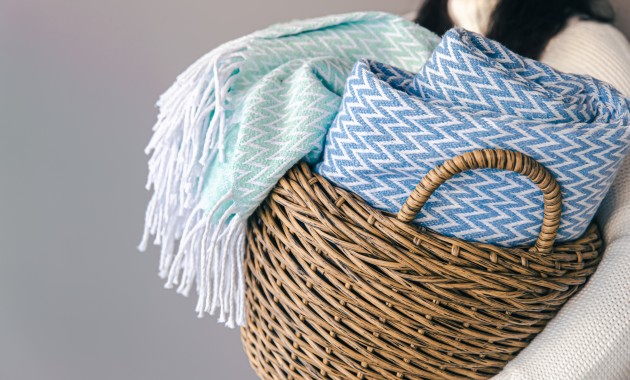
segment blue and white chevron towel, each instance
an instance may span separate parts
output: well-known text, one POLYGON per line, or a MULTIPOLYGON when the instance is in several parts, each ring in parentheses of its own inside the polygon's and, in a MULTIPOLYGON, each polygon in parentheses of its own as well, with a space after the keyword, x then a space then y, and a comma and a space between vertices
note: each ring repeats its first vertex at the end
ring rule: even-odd
MULTIPOLYGON (((360 60, 347 80, 341 108, 327 135, 323 160, 315 169, 333 183, 357 194, 373 206, 391 212, 397 212, 418 183, 432 168, 459 154, 481 148, 499 148, 519 151, 534 158, 552 172, 562 188, 563 211, 558 240, 563 241, 578 238, 586 229, 607 192, 628 149, 630 138, 630 101, 610 86, 590 77, 560 73, 541 63, 518 56, 499 44, 471 32, 455 29, 447 33, 418 75, 369 60, 360 60)), ((449 180, 435 192, 415 221, 442 234, 468 240, 508 246, 533 244, 541 228, 543 207, 541 191, 528 179, 515 173, 485 169, 462 173, 449 180)))

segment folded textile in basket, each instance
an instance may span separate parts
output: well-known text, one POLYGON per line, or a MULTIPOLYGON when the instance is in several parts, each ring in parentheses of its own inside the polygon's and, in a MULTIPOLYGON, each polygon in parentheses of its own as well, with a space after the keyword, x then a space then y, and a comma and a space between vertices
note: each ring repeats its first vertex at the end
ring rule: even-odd
POLYGON ((231 326, 244 323, 244 285, 242 262, 245 250, 245 222, 286 171, 303 158, 314 164, 321 155, 324 137, 339 108, 345 80, 357 59, 367 57, 392 64, 408 70, 419 70, 439 41, 439 37, 400 17, 382 13, 355 13, 277 25, 223 45, 200 59, 183 73, 158 102, 160 111, 147 152, 153 152, 149 162, 148 188, 153 187, 154 194, 147 208, 145 232, 139 249, 145 249, 151 234, 155 236, 155 243, 161 245, 160 274, 167 279, 167 288, 178 284, 178 291, 187 295, 194 286, 199 294, 198 314, 220 312, 220 320, 231 326))
MULTIPOLYGON (((562 188, 563 204, 561 225, 557 241, 575 240, 586 230, 608 190, 628 150, 630 139, 630 101, 609 85, 590 77, 564 74, 536 61, 520 57, 498 43, 464 29, 454 29, 447 32, 429 60, 417 75, 369 60, 359 61, 347 81, 341 109, 328 133, 322 162, 315 169, 333 183, 357 194, 373 206, 396 213, 421 179, 432 169, 453 157, 476 149, 497 148, 522 152, 544 165, 555 177, 562 188)), ((543 203, 540 191, 530 180, 518 174, 486 169, 461 173, 436 190, 415 221, 442 234, 468 240, 507 246, 529 245, 535 241, 541 228, 543 203)))

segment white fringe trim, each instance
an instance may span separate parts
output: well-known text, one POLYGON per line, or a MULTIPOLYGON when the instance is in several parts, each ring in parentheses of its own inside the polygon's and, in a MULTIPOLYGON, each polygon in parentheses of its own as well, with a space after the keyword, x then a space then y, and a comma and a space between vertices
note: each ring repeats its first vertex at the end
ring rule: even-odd
POLYGON ((230 327, 245 324, 243 264, 245 249, 245 220, 234 213, 234 208, 230 207, 221 217, 218 224, 211 223, 218 208, 231 203, 231 194, 227 194, 208 214, 201 207, 201 194, 208 168, 215 157, 224 160, 225 137, 231 124, 225 119, 231 100, 229 91, 244 60, 243 56, 251 40, 258 37, 256 33, 223 45, 204 56, 188 68, 160 98, 157 104, 159 108, 158 120, 153 128, 154 133, 145 151, 150 156, 147 189, 155 190, 146 211, 144 233, 138 249, 145 252, 151 235, 155 236, 154 244, 161 246, 159 275, 166 280, 166 288, 178 287, 176 291, 187 296, 194 286, 199 296, 196 310, 199 315, 219 313, 219 321, 230 327))

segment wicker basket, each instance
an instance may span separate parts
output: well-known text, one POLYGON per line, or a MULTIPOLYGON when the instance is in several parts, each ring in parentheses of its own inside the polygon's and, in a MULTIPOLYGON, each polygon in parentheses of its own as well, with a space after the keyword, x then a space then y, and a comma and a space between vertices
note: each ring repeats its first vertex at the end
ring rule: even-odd
POLYGON ((431 171, 420 183, 397 216, 373 209, 357 196, 334 186, 302 164, 296 166, 284 177, 249 221, 246 265, 247 301, 247 322, 242 331, 244 346, 253 367, 260 377, 266 379, 484 379, 497 373, 540 332, 566 301, 580 289, 599 264, 602 243, 597 227, 593 224, 582 238, 570 243, 553 244, 560 221, 561 203, 560 188, 549 172, 531 158, 515 152, 498 150, 484 150, 464 154, 431 171), (538 185, 544 196, 544 219, 537 245, 528 249, 507 249, 486 244, 469 243, 408 224, 440 185, 457 173, 478 168, 496 168, 521 173, 538 185))

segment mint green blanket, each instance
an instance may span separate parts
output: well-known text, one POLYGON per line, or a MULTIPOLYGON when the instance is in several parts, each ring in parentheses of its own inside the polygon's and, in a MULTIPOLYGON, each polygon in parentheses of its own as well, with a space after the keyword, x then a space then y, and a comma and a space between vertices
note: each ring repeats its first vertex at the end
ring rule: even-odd
POLYGON ((223 45, 201 58, 184 72, 158 102, 159 114, 147 152, 151 154, 147 187, 155 190, 147 209, 145 230, 140 249, 145 249, 152 234, 161 248, 160 273, 167 280, 166 287, 177 286, 179 293, 188 294, 194 287, 199 296, 197 310, 198 314, 219 312, 219 320, 229 326, 242 325, 244 321, 244 289, 243 266, 246 221, 289 168, 302 159, 314 164, 321 155, 325 135, 338 111, 346 78, 359 58, 369 58, 412 71, 418 71, 439 41, 438 37, 424 29, 399 17, 382 13, 355 13, 276 25, 223 45))

